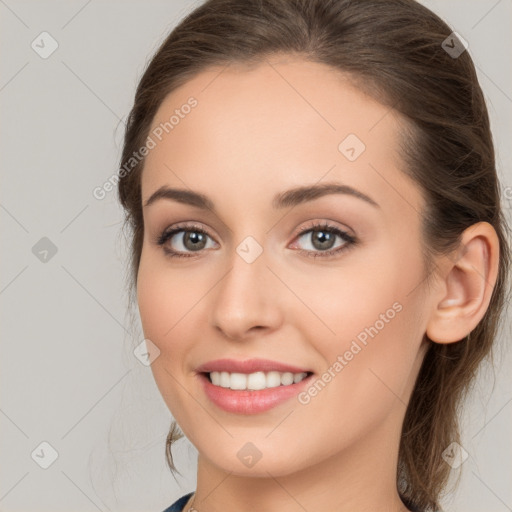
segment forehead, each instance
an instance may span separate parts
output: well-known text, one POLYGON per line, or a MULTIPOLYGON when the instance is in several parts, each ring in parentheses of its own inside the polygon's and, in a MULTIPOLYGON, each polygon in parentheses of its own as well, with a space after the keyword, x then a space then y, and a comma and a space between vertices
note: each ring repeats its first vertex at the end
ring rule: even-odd
POLYGON ((393 184, 395 199, 400 195, 414 195, 414 186, 399 170, 403 164, 399 149, 402 121, 397 113, 361 91, 347 75, 326 65, 289 57, 273 58, 251 66, 233 65, 211 68, 200 73, 167 96, 155 115, 149 132, 156 145, 147 155, 142 180, 142 197, 146 198, 161 185, 188 187, 214 196, 217 190, 228 190, 234 186, 249 201, 269 189, 276 190, 299 184, 318 182, 325 176, 377 195, 393 184))

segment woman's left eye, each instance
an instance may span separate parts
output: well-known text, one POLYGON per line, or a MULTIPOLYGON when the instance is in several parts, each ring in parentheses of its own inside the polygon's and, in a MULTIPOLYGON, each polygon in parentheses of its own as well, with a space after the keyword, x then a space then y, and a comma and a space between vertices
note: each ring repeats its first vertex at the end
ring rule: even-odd
MULTIPOLYGON (((328 257, 339 253, 357 243, 356 237, 329 224, 316 224, 301 231, 296 238, 297 240, 308 237, 313 250, 309 249, 299 249, 299 252, 309 257, 328 257), (341 239, 342 243, 335 248, 334 245, 336 238, 341 239)), ((195 252, 199 252, 206 248, 208 238, 212 239, 205 230, 198 226, 180 226, 165 231, 157 238, 156 243, 162 247, 167 256, 172 257, 193 257, 195 252), (175 238, 181 247, 177 250, 169 247, 165 244, 175 238)))
POLYGON ((334 226, 327 224, 315 224, 299 233, 297 239, 305 238, 310 240, 310 245, 319 251, 304 249, 298 251, 309 257, 328 257, 342 252, 357 243, 356 237, 334 226), (342 244, 337 247, 333 248, 336 237, 342 240, 342 244))

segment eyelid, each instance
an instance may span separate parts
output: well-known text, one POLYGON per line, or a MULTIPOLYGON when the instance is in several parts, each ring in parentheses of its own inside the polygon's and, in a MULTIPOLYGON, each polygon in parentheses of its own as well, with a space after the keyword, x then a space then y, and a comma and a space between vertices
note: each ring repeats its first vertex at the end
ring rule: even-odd
POLYGON ((329 219, 323 218, 319 218, 308 222, 304 225, 302 225, 296 229, 293 235, 294 239, 299 236, 310 230, 319 229, 326 227, 335 230, 345 233, 349 236, 355 238, 355 234, 352 229, 344 225, 340 226, 338 222, 329 219))
POLYGON ((203 233, 209 237, 217 243, 210 233, 208 229, 204 228, 201 224, 194 223, 192 220, 192 224, 186 221, 168 227, 157 233, 154 242, 161 245, 167 240, 176 234, 176 232, 185 231, 195 231, 203 233))

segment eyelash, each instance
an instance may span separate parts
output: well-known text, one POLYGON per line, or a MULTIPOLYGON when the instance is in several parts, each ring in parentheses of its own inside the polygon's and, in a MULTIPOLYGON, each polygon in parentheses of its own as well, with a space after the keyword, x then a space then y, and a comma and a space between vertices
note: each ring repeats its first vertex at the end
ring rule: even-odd
MULTIPOLYGON (((299 238, 308 232, 321 231, 336 235, 343 239, 346 243, 338 248, 325 251, 314 251, 299 249, 297 251, 305 256, 315 258, 319 257, 326 258, 337 255, 344 251, 349 249, 358 243, 357 239, 348 233, 334 226, 324 222, 320 222, 309 226, 298 233, 295 238, 299 238)), ((193 225, 179 225, 169 230, 165 230, 157 237, 155 241, 157 245, 162 246, 165 253, 169 258, 182 257, 194 257, 196 254, 186 254, 164 247, 164 244, 176 234, 182 232, 191 232, 203 234, 211 238, 207 231, 199 226, 193 225)), ((202 251, 195 251, 199 253, 202 251)))

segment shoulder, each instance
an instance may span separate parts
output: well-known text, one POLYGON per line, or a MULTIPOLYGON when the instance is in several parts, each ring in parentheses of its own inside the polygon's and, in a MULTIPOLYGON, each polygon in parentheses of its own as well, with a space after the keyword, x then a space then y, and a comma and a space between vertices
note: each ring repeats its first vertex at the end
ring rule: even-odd
POLYGON ((182 512, 183 508, 186 504, 190 497, 192 496, 193 492, 190 492, 180 498, 162 512, 182 512))

